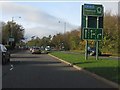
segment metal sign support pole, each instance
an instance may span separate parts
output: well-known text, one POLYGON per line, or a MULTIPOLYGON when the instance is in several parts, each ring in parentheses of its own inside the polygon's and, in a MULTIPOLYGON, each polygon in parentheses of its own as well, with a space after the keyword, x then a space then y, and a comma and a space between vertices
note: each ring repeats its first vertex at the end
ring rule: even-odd
POLYGON ((96 44, 96 60, 98 60, 98 50, 99 44, 97 39, 96 44))
POLYGON ((85 60, 88 60, 88 40, 86 40, 85 51, 85 60))
MULTIPOLYGON (((99 36, 98 38, 99 35, 97 35, 96 42, 96 60, 98 60, 98 52, 99 44, 98 40, 99 36)), ((97 30, 99 27, 99 17, 97 17, 97 30)), ((97 31, 96 30, 96 32, 97 32, 97 31)))
MULTIPOLYGON (((88 40, 86 40, 85 51, 85 60, 88 60, 88 40)), ((88 16, 86 16, 86 29, 88 26, 88 16)))

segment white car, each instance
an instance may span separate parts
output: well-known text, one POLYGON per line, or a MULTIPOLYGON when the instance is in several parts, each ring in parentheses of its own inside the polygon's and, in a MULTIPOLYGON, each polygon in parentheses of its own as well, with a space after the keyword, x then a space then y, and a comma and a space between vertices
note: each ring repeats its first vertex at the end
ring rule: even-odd
POLYGON ((38 47, 34 47, 31 52, 33 53, 31 54, 41 54, 41 49, 38 47))
POLYGON ((31 53, 33 48, 31 46, 30 51, 31 53))

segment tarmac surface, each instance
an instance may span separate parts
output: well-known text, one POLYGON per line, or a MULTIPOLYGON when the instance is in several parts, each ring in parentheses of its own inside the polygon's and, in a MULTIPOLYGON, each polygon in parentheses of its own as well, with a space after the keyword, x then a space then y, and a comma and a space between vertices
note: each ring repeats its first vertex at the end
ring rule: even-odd
POLYGON ((18 52, 11 55, 11 60, 10 64, 4 65, 2 68, 2 88, 113 88, 112 86, 107 83, 100 81, 93 77, 88 74, 87 74, 82 71, 76 69, 46 54, 32 54, 28 51, 20 51, 22 52, 18 52))

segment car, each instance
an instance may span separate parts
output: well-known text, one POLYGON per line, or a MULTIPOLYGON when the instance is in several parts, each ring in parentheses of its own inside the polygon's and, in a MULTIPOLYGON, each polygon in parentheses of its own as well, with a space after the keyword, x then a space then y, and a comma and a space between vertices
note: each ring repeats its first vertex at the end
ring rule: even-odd
POLYGON ((41 52, 42 54, 46 54, 50 53, 51 49, 50 50, 50 46, 45 46, 47 47, 41 46, 41 52))
POLYGON ((32 48, 31 52, 33 53, 31 54, 41 54, 41 49, 39 47, 36 47, 32 48))
POLYGON ((2 56, 2 63, 3 65, 9 63, 10 61, 10 53, 7 49, 3 44, 0 44, 0 52, 2 56))
POLYGON ((51 51, 51 50, 50 46, 46 46, 45 50, 47 51, 51 51))
POLYGON ((42 48, 41 51, 42 54, 48 54, 50 52, 42 48))
POLYGON ((32 52, 32 48, 33 50, 32 46, 29 50, 31 51, 29 52, 32 52))
MULTIPOLYGON (((88 53, 91 57, 92 56, 96 55, 96 47, 88 47, 88 53)), ((101 53, 101 52, 98 48, 98 54, 100 57, 101 53)))

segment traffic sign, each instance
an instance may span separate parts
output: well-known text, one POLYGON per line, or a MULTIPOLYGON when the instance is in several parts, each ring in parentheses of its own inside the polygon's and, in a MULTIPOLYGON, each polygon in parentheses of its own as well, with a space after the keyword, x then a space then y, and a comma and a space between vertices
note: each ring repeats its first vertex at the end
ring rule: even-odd
MULTIPOLYGON (((81 34, 82 32, 81 37, 83 39, 85 39, 90 40, 88 39, 92 40, 97 40, 97 35, 96 35, 96 39, 94 36, 94 34, 91 38, 90 35, 87 36, 89 37, 85 37, 86 33, 88 34, 91 34, 91 32, 95 32, 95 34, 96 34, 98 33, 96 32, 101 32, 101 34, 104 34, 102 33, 103 31, 103 6, 102 5, 90 4, 85 4, 83 5, 82 6, 82 16, 81 29, 82 27, 81 34), (84 29, 84 28, 89 28, 85 30, 84 29), (89 30, 91 31, 86 31, 89 30), (94 30, 91 30, 92 29, 94 30), (99 31, 96 31, 97 30, 99 31)), ((101 36, 101 39, 99 34, 98 40, 101 40, 102 40, 102 38, 101 36)), ((101 35, 102 36, 104 35, 101 35)))
POLYGON ((88 4, 84 4, 83 10, 83 12, 84 10, 83 15, 88 16, 103 16, 103 6, 102 5, 88 4))
POLYGON ((92 28, 84 28, 83 31, 82 35, 83 33, 83 39, 90 40, 102 40, 103 36, 103 29, 101 28, 102 29, 98 28, 100 29, 92 28))
POLYGON ((10 37, 9 40, 9 42, 14 42, 14 38, 12 37, 10 37))
POLYGON ((88 49, 88 40, 95 40, 96 44, 96 60, 98 60, 98 49, 99 45, 98 41, 101 40, 102 40, 103 36, 103 14, 104 12, 103 7, 102 5, 92 4, 86 4, 82 5, 82 18, 81 29, 82 27, 81 34, 81 38, 85 40, 86 40, 85 51, 85 60, 89 59, 88 58, 88 51, 87 53, 88 49))

